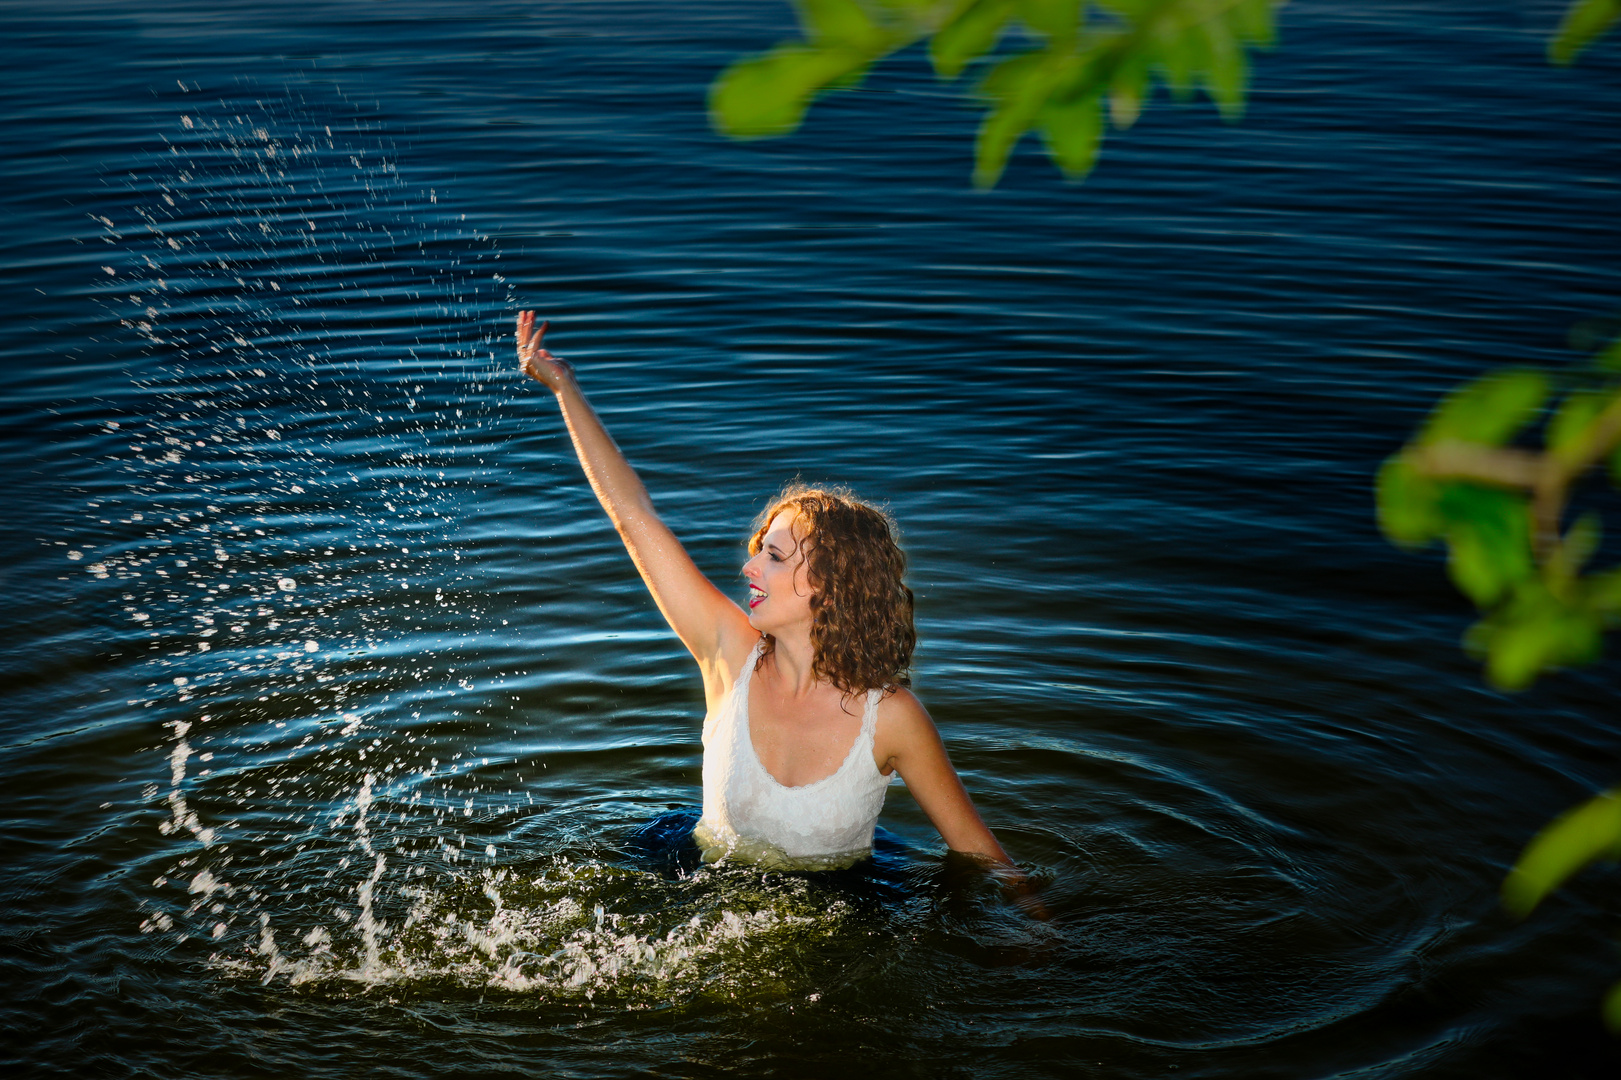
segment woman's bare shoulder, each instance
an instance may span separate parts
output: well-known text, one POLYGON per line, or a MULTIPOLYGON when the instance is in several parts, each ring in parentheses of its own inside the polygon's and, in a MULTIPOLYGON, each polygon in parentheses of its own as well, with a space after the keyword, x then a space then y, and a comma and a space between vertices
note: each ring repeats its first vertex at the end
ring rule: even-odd
POLYGON ((910 688, 904 686, 896 685, 884 689, 878 709, 879 717, 883 718, 887 715, 913 717, 917 716, 928 717, 927 711, 920 700, 910 688))
POLYGON ((886 690, 878 706, 876 720, 876 741, 888 750, 886 757, 900 752, 921 740, 935 742, 939 738, 933 719, 923 704, 909 688, 897 686, 886 690))

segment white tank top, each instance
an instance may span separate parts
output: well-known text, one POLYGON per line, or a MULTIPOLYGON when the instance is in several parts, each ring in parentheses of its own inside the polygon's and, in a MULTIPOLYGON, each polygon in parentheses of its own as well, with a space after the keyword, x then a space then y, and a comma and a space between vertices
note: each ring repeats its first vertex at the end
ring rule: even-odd
POLYGON ((764 639, 753 648, 733 689, 705 721, 703 732, 703 813, 694 833, 706 863, 730 857, 772 868, 797 869, 830 869, 848 866, 870 854, 875 826, 890 778, 880 772, 872 757, 880 689, 868 690, 861 729, 838 770, 813 784, 784 786, 764 768, 754 749, 749 726, 747 694, 764 639))

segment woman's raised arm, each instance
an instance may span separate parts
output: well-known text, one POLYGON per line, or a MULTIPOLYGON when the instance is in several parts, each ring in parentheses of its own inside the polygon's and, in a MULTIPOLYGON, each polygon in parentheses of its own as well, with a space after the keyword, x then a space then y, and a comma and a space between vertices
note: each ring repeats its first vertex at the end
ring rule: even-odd
POLYGON ((741 609, 702 574, 673 533, 658 517, 646 489, 579 388, 570 365, 552 355, 542 346, 547 323, 536 329, 533 311, 518 314, 516 338, 521 370, 554 392, 586 478, 615 528, 660 611, 704 671, 706 687, 714 687, 718 660, 745 648, 758 636, 741 609))

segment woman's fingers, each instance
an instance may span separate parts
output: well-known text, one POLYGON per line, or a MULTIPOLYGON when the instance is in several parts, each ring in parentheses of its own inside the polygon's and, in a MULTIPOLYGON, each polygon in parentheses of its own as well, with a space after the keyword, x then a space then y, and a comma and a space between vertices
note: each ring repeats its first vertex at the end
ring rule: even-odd
POLYGON ((520 369, 524 374, 533 378, 538 377, 532 365, 531 338, 531 330, 534 318, 534 312, 529 310, 519 311, 516 319, 515 338, 520 364, 520 369))
POLYGON ((542 343, 550 321, 543 321, 538 330, 533 329, 535 314, 531 309, 518 313, 516 324, 516 343, 521 354, 533 351, 544 351, 542 343))
POLYGON ((531 309, 519 313, 517 324, 517 342, 520 349, 527 350, 538 347, 549 323, 542 323, 538 332, 534 330, 535 314, 531 309))
POLYGON ((558 369, 567 371, 567 365, 547 352, 542 343, 550 321, 544 321, 535 329, 535 314, 531 309, 519 312, 516 322, 516 340, 521 372, 549 386, 554 386, 558 369))

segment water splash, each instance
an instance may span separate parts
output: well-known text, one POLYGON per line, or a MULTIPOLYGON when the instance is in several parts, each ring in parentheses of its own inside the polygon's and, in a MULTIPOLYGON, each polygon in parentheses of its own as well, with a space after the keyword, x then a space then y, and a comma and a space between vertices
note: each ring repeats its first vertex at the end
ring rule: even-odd
MULTIPOLYGON (((182 829, 189 831, 205 848, 212 846, 214 839, 214 830, 202 825, 196 814, 188 808, 183 790, 187 760, 192 752, 186 736, 191 727, 190 721, 172 721, 175 742, 169 758, 171 774, 171 783, 168 801, 172 814, 170 819, 160 824, 159 829, 163 834, 168 835, 182 829)), ((207 721, 210 717, 204 716, 202 720, 207 721)))
POLYGON ((373 905, 376 888, 386 869, 386 857, 372 848, 366 821, 366 815, 371 806, 374 775, 368 773, 356 798, 356 817, 355 832, 360 849, 375 860, 371 875, 356 887, 360 913, 356 924, 362 938, 365 959, 361 969, 362 976, 368 979, 378 979, 379 935, 387 932, 388 926, 375 918, 373 905))
POLYGON ((834 887, 801 876, 765 877, 749 871, 704 869, 687 878, 671 880, 650 871, 613 865, 597 853, 581 857, 559 856, 537 869, 493 868, 447 879, 441 887, 409 886, 395 899, 408 903, 394 931, 358 942, 351 934, 336 940, 325 924, 312 927, 301 938, 307 950, 294 958, 275 947, 266 930, 250 956, 215 955, 213 965, 228 976, 311 987, 388 986, 391 992, 439 993, 447 986, 536 996, 551 1000, 590 1000, 602 997, 660 1003, 699 998, 768 999, 811 993, 831 966, 862 948, 884 916, 860 910, 834 887))
POLYGON ((327 95, 318 103, 242 84, 218 94, 189 94, 152 150, 109 174, 128 193, 128 213, 94 215, 99 302, 141 348, 128 373, 133 391, 92 428, 104 468, 123 484, 92 496, 67 559, 110 593, 112 659, 138 658, 143 682, 125 703, 187 718, 168 722, 166 814, 158 830, 172 842, 142 929, 230 944, 236 925, 273 976, 291 962, 276 929, 310 889, 302 856, 350 849, 320 881, 351 892, 366 977, 378 977, 387 925, 376 913, 392 872, 389 846, 432 843, 451 806, 467 802, 468 771, 438 766, 464 757, 464 735, 435 727, 497 710, 498 688, 458 674, 459 658, 479 648, 489 613, 460 529, 486 473, 500 376, 492 341, 509 298, 496 247, 429 190, 407 183, 374 109, 327 95), (356 824, 346 841, 338 830, 348 792, 356 824), (183 906, 163 890, 189 882, 183 906), (393 817, 372 810, 385 793, 393 817), (420 649, 426 627, 437 647, 420 649))

